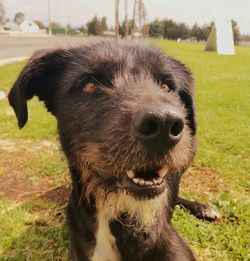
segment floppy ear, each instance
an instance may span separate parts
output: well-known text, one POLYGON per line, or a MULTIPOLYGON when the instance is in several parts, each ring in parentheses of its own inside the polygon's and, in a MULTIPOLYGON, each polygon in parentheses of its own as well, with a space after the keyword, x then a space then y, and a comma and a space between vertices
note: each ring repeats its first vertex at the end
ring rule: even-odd
POLYGON ((58 80, 58 79, 62 73, 63 67, 63 56, 64 50, 58 50, 54 51, 40 51, 36 52, 28 62, 21 72, 18 78, 9 93, 8 97, 10 105, 12 106, 15 112, 18 122, 19 128, 21 128, 26 124, 28 117, 27 100, 32 98, 36 94, 40 100, 44 101, 47 109, 53 113, 53 102, 54 94, 58 80))
POLYGON ((181 99, 184 104, 185 108, 187 112, 187 116, 188 124, 191 130, 193 136, 194 135, 196 134, 196 124, 195 103, 195 99, 194 80, 191 72, 185 65, 178 61, 172 58, 170 58, 171 62, 170 65, 173 72, 175 72, 173 76, 176 84, 178 88, 178 92, 181 99))

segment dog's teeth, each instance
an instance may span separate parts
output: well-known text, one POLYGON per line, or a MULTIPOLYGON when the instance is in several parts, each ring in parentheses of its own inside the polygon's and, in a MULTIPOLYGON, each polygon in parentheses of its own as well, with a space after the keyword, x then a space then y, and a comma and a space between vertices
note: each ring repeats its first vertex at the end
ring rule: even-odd
POLYGON ((153 183, 154 185, 158 185, 162 183, 163 181, 164 180, 160 177, 156 178, 158 179, 153 179, 153 183))
POLYGON ((163 180, 162 178, 158 178, 158 184, 160 184, 164 181, 163 180))
POLYGON ((148 186, 152 186, 154 184, 153 181, 147 181, 144 183, 148 186))
POLYGON ((139 183, 139 179, 138 178, 134 178, 132 179, 135 184, 138 184, 139 183))
POLYGON ((160 184, 159 180, 158 178, 155 182, 156 185, 160 184))
POLYGON ((131 179, 132 179, 136 176, 135 175, 133 170, 129 170, 128 172, 127 170, 127 176, 131 179))
POLYGON ((140 178, 139 181, 140 186, 141 185, 145 185, 145 180, 144 180, 140 178))
POLYGON ((155 185, 157 185, 157 179, 153 179, 154 186, 155 185))
POLYGON ((168 171, 168 167, 166 166, 164 167, 160 170, 158 172, 159 177, 164 178, 166 175, 168 171))

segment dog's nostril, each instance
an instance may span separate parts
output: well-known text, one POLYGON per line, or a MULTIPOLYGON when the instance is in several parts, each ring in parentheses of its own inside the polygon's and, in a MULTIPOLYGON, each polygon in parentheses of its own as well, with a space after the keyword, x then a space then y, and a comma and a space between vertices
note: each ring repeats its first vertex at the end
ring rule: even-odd
POLYGON ((158 129, 158 125, 156 121, 152 119, 148 119, 143 122, 142 123, 139 129, 139 131, 142 135, 149 136, 154 134, 157 133, 158 129))
POLYGON ((177 120, 179 121, 176 121, 173 125, 170 130, 170 135, 174 136, 175 137, 179 135, 182 131, 184 127, 184 122, 181 120, 177 120))
POLYGON ((134 129, 136 134, 139 139, 147 140, 152 138, 156 136, 158 134, 160 127, 160 123, 158 118, 150 113, 144 111, 140 111, 134 115, 133 122, 134 129))

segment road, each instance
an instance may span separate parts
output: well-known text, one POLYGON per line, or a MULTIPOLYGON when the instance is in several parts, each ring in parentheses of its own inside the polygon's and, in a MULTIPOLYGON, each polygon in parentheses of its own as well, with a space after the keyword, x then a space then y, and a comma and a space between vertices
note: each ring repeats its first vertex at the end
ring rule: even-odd
POLYGON ((16 36, 0 35, 0 60, 9 58, 18 57, 30 56, 34 51, 45 48, 51 48, 62 47, 73 46, 81 44, 85 39, 80 37, 60 36, 43 36, 39 37, 29 36, 31 37, 25 36, 16 36))

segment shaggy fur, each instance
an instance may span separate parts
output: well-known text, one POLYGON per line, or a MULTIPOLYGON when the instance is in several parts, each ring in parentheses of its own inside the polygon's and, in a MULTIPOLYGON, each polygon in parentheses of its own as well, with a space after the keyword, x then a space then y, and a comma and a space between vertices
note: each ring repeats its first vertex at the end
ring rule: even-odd
POLYGON ((71 236, 70 260, 114 261, 119 260, 129 261, 195 260, 190 249, 171 226, 172 213, 177 202, 178 190, 181 176, 193 160, 195 153, 195 136, 196 130, 193 95, 193 80, 190 72, 182 63, 164 55, 157 48, 140 44, 124 43, 118 44, 106 41, 96 41, 74 48, 53 50, 35 54, 22 71, 9 94, 9 102, 15 111, 20 129, 26 124, 28 118, 27 101, 35 95, 45 103, 47 109, 57 118, 60 141, 67 158, 72 177, 73 188, 68 208, 68 220, 71 236), (183 118, 184 125, 180 141, 172 146, 163 146, 164 142, 149 145, 137 139, 132 124, 135 114, 148 108, 160 114, 164 111, 171 110, 183 118), (126 171, 148 172, 162 168, 165 174, 163 193, 137 196, 130 192, 130 186, 127 180, 126 171), (89 83, 93 83, 99 88, 91 94, 84 90, 89 83), (163 89, 168 85, 168 91, 163 89))

